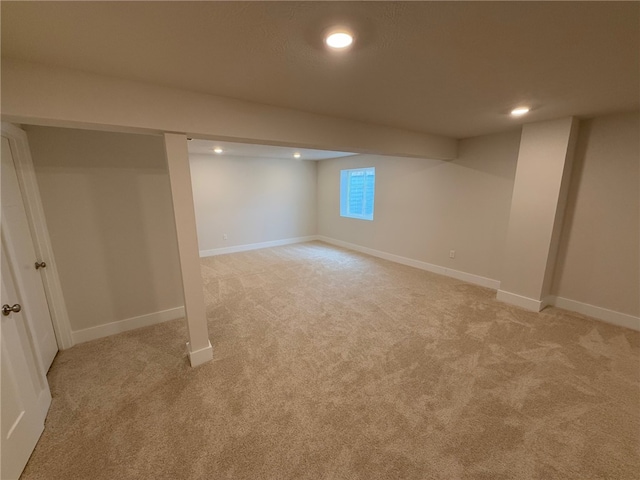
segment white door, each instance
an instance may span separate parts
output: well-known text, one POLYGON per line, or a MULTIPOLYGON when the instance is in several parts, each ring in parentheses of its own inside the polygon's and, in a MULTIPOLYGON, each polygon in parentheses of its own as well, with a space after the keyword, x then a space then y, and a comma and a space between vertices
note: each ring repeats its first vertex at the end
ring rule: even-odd
POLYGON ((1 165, 2 219, 3 246, 5 250, 15 277, 16 287, 21 293, 23 302, 29 306, 29 312, 27 316, 28 330, 32 337, 37 360, 43 372, 47 372, 58 350, 57 343, 40 271, 36 267, 36 263, 47 260, 37 258, 22 196, 10 144, 7 138, 2 137, 1 165))
POLYGON ((0 479, 5 480, 13 480, 18 479, 32 452, 44 428, 44 421, 51 398, 47 381, 39 367, 25 321, 29 308, 16 289, 15 279, 3 247, 1 253, 1 265, 2 285, 0 305, 5 306, 7 315, 0 311, 1 326, 0 335, 1 386, 0 427, 1 432, 0 445, 0 479))

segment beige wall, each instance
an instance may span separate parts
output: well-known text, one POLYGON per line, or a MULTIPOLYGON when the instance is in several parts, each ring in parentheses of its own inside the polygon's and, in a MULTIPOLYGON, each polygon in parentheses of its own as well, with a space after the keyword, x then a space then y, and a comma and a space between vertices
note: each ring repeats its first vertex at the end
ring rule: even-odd
POLYGON ((200 251, 307 236, 316 234, 316 162, 291 159, 278 159, 195 155, 191 155, 190 160, 198 239, 200 251), (227 234, 228 239, 223 241, 223 234, 227 234))
POLYGON ((554 295, 636 316, 640 315, 640 195, 640 121, 638 112, 634 113, 605 116, 581 122, 565 218, 552 291, 554 295))
POLYGON ((318 162, 318 234, 381 251, 493 279, 499 280, 521 131, 516 130, 505 133, 462 140, 459 146, 459 158, 450 162, 443 161, 364 155, 318 162), (339 217, 339 185, 340 169, 376 166, 375 218, 373 222, 339 217), (451 249, 456 251, 455 259, 448 258, 451 249))
MULTIPOLYGON (((374 249, 501 281, 508 220, 520 139, 520 130, 459 141, 459 159, 446 161, 365 155, 317 162, 218 158, 191 158, 191 165, 201 250, 318 234, 374 249), (377 173, 375 221, 369 222, 339 217, 339 170, 374 165, 377 173), (456 250, 456 259, 447 257, 450 249, 456 250), (317 200, 317 223, 313 216, 317 200)), ((169 184, 161 138, 41 127, 27 128, 46 215, 74 330, 181 306, 182 298, 169 184)), ((581 122, 552 295, 636 316, 640 311, 639 182, 639 118, 637 113, 608 116, 581 122)))
POLYGON ((42 127, 26 127, 45 213, 73 331, 178 307, 183 305, 180 274, 170 188, 162 137, 42 127))

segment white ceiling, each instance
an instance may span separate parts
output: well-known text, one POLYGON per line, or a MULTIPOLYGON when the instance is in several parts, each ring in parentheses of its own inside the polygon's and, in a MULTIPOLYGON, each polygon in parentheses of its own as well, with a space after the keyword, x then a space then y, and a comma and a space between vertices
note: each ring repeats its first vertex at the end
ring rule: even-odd
POLYGON ((223 149, 222 156, 262 158, 294 159, 293 154, 297 152, 300 153, 300 160, 320 160, 355 155, 354 153, 308 149, 263 145, 213 141, 197 139, 193 139, 188 142, 188 150, 190 154, 196 154, 216 156, 219 155, 214 152, 214 148, 219 147, 223 149))
POLYGON ((571 115, 588 116, 640 108, 640 2, 114 2, 1 2, 2 55, 10 57, 141 81, 417 131, 444 134, 460 138, 509 129, 519 123, 571 115), (337 23, 352 27, 357 36, 350 52, 338 54, 323 49, 321 33, 337 23), (518 104, 530 104, 534 110, 524 119, 513 119, 506 113, 518 104))

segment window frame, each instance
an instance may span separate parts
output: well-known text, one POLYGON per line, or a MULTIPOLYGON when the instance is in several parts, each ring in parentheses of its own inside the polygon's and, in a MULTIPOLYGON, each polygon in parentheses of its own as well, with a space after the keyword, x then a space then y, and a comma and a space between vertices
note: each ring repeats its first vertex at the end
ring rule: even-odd
POLYGON ((340 169, 340 216, 346 218, 351 218, 360 220, 373 221, 375 211, 375 167, 360 167, 362 168, 340 169), (354 172, 361 172, 365 179, 363 183, 362 202, 363 206, 362 211, 365 212, 367 207, 366 199, 369 192, 366 183, 366 176, 372 174, 373 178, 371 201, 371 215, 350 212, 349 208, 351 196, 351 178, 354 172))

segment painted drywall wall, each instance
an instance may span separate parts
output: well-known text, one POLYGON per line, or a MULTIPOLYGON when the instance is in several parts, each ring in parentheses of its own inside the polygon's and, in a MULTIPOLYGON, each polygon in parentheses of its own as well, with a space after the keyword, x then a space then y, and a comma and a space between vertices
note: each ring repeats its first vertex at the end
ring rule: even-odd
POLYGON ((316 235, 316 162, 289 159, 235 157, 191 154, 190 161, 199 248, 201 252, 224 248, 316 235))
POLYGON ((368 155, 321 161, 318 165, 318 234, 331 238, 396 255, 492 279, 499 279, 506 234, 520 138, 520 130, 462 140, 459 146, 459 157, 454 162, 368 155), (375 217, 373 221, 344 218, 339 216, 339 182, 341 169, 365 167, 376 167, 375 217), (455 259, 449 258, 449 250, 455 250, 455 259))
POLYGON ((162 137, 30 126, 26 128, 41 196, 72 329, 76 331, 183 306, 181 279, 170 187, 162 137))
POLYGON ((499 299, 538 311, 543 307, 543 299, 548 296, 555 262, 558 242, 565 209, 567 189, 570 180, 578 121, 572 117, 527 124, 522 129, 504 258, 499 299))
POLYGON ((552 290, 553 295, 636 316, 640 313, 640 115, 637 112, 599 117, 581 122, 560 245, 552 290))
POLYGON ((424 156, 429 158, 450 159, 456 156, 457 142, 453 138, 409 131, 332 117, 170 88, 15 60, 2 58, 2 120, 17 123, 126 131, 183 132, 192 137, 274 144, 342 151, 369 152, 397 155, 424 156))

